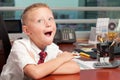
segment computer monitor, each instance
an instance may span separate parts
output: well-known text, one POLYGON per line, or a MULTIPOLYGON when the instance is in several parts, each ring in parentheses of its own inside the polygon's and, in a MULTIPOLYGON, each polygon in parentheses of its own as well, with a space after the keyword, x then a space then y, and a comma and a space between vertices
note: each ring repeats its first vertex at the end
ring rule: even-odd
POLYGON ((20 20, 4 20, 5 22, 8 33, 22 33, 22 29, 21 22, 20 20))

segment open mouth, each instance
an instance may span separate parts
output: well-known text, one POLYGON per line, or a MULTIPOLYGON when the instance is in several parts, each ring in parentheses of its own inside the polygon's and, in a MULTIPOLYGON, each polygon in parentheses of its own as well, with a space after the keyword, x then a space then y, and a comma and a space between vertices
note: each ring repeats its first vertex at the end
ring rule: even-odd
POLYGON ((49 37, 50 35, 51 37, 52 31, 48 31, 50 32, 45 32, 45 35, 49 37))

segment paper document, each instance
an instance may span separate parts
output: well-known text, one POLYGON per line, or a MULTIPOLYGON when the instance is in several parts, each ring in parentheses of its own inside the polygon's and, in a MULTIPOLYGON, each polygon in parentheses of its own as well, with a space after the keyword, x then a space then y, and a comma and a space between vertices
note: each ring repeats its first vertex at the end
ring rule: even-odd
POLYGON ((85 61, 78 59, 74 59, 74 61, 76 61, 80 66, 81 71, 82 70, 89 69, 95 69, 93 65, 93 64, 97 62, 98 61, 85 61))

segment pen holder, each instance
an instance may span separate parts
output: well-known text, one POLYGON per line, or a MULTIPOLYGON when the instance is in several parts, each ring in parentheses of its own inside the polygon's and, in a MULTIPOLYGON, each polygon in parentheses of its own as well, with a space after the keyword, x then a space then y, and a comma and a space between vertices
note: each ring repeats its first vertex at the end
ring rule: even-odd
POLYGON ((114 46, 115 45, 111 46, 112 42, 105 42, 101 43, 97 43, 96 48, 97 46, 97 58, 99 62, 100 60, 100 58, 108 58, 110 62, 111 61, 114 60, 114 46))

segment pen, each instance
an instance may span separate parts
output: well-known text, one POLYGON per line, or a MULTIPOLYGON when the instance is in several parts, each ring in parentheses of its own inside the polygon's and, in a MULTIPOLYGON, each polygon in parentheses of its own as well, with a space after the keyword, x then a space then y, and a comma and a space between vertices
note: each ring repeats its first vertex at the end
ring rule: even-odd
POLYGON ((90 58, 90 55, 83 52, 80 52, 80 55, 83 56, 90 58))
POLYGON ((113 41, 110 46, 110 47, 112 46, 117 42, 113 41))

